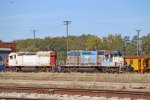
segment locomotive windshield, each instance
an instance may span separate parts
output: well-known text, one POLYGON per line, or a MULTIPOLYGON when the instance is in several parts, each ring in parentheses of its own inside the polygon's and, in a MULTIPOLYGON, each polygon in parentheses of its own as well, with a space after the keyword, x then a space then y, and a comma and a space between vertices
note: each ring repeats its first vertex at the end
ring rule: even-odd
POLYGON ((113 56, 122 56, 121 52, 119 51, 112 51, 111 54, 113 56))
POLYGON ((76 51, 70 51, 69 53, 68 51, 68 56, 80 56, 80 52, 76 51))

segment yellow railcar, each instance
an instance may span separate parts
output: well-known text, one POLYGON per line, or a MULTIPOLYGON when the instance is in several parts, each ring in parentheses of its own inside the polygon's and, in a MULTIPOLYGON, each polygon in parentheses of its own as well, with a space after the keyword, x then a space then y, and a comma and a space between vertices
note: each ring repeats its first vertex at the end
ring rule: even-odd
POLYGON ((134 70, 140 73, 147 72, 145 71, 150 71, 150 56, 126 56, 125 59, 126 59, 126 63, 134 68, 134 70))

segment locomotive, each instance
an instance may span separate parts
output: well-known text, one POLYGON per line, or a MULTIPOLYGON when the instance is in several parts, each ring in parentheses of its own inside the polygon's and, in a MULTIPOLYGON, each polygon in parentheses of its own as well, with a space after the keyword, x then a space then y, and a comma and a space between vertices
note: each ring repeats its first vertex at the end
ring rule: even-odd
POLYGON ((78 71, 82 68, 85 68, 90 69, 96 72, 108 72, 112 73, 117 72, 128 72, 132 70, 132 68, 126 65, 125 60, 125 59, 122 55, 120 51, 101 50, 92 51, 88 51, 81 50, 77 51, 69 51, 67 54, 66 64, 64 65, 62 65, 62 71, 78 71))
POLYGON ((53 51, 42 51, 38 52, 14 52, 10 53, 8 57, 5 62, 5 65, 6 71, 22 71, 23 68, 34 68, 34 71, 54 71, 56 67, 56 63, 57 53, 53 51))

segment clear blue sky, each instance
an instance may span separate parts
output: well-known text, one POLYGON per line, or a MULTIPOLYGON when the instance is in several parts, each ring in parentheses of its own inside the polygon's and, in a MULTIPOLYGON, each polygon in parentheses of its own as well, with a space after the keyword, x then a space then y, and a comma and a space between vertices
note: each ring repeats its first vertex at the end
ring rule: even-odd
POLYGON ((72 35, 91 34, 96 35, 99 37, 106 36, 111 33, 114 34, 122 34, 122 36, 131 36, 136 35, 135 29, 141 29, 140 35, 142 36, 150 33, 150 0, 0 0, 0 39, 4 41, 10 41, 18 39, 24 39, 33 38, 33 34, 31 30, 35 29, 39 30, 36 35, 37 38, 51 37, 62 36, 66 36, 65 26, 63 24, 63 20, 70 20, 73 22, 69 26, 69 34, 72 35))

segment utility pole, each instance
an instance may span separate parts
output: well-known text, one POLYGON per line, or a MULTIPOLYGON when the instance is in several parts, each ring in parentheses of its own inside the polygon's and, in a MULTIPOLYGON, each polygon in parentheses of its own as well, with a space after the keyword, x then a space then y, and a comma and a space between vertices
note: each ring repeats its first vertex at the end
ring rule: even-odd
POLYGON ((67 40, 67 57, 68 55, 68 25, 72 22, 70 21, 63 21, 64 23, 65 26, 66 24, 66 28, 67 40))
POLYGON ((141 30, 136 30, 137 32, 137 56, 139 56, 139 34, 141 30))
POLYGON ((37 31, 38 33, 38 30, 30 30, 33 32, 34 36, 34 45, 33 43, 34 47, 34 51, 36 47, 35 35, 37 31))
POLYGON ((124 38, 124 44, 125 42, 124 46, 125 44, 124 49, 124 56, 126 56, 127 52, 127 47, 130 40, 128 39, 131 37, 127 36, 124 38))

